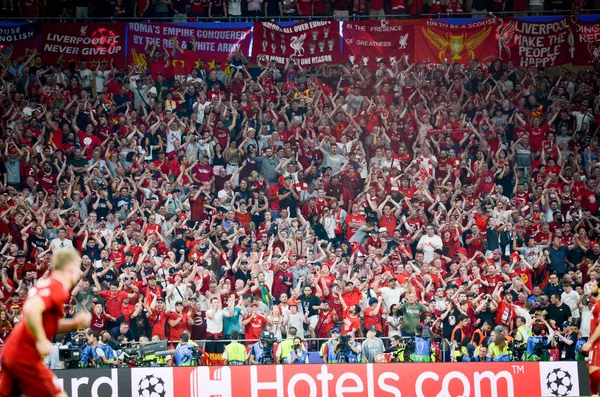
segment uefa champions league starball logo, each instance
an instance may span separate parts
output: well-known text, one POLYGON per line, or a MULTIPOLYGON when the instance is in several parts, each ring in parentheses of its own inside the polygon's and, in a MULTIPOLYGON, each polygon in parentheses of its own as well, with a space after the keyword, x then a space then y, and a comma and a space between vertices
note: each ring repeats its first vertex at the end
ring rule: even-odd
POLYGON ((564 396, 568 395, 571 391, 573 387, 573 381, 570 373, 560 368, 555 368, 547 374, 546 379, 546 386, 553 396, 564 396))
POLYGON ((166 393, 165 382, 160 378, 150 373, 140 380, 138 386, 138 397, 165 397, 166 393))

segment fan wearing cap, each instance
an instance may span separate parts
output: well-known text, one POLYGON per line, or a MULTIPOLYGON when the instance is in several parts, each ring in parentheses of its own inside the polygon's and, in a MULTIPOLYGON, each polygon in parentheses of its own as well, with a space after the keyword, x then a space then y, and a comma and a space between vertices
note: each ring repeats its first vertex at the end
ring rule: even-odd
POLYGON ((254 302, 250 304, 250 311, 242 321, 242 326, 245 326, 244 339, 252 341, 258 340, 261 332, 266 322, 266 317, 258 313, 258 303, 254 302))
POLYGON ((190 332, 190 328, 193 323, 193 318, 189 317, 188 316, 187 312, 183 310, 184 306, 183 301, 180 300, 175 303, 175 309, 167 315, 167 320, 169 327, 169 334, 168 336, 169 340, 174 341, 179 340, 180 336, 186 331, 190 332))
POLYGON ((306 318, 304 314, 299 311, 299 304, 296 299, 292 299, 288 301, 288 305, 289 311, 283 320, 283 326, 288 333, 291 328, 296 328, 296 335, 304 339, 304 326, 306 318))

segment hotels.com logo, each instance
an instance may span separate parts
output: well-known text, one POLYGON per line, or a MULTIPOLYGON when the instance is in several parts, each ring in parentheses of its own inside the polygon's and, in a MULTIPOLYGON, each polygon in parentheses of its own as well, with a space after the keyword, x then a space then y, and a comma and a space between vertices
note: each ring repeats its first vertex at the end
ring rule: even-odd
MULTIPOLYGON (((524 368, 520 366, 502 366, 503 370, 468 371, 466 365, 463 371, 449 371, 447 366, 436 364, 438 371, 422 371, 423 365, 401 366, 387 365, 322 365, 318 366, 260 366, 238 367, 200 367, 193 370, 190 376, 190 397, 232 397, 238 395, 248 395, 248 390, 251 397, 275 396, 280 397, 329 397, 344 395, 372 397, 388 396, 401 397, 454 397, 459 396, 490 397, 512 397, 516 396, 514 376, 524 378, 524 368), (301 367, 303 372, 297 372, 301 367), (398 373, 390 370, 397 369, 398 373)), ((534 389, 539 391, 538 383, 534 389)))

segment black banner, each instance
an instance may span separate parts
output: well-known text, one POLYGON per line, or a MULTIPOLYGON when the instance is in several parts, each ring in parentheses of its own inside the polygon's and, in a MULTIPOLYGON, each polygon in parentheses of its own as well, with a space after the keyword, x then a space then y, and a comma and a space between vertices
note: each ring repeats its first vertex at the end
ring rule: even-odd
POLYGON ((56 370, 54 371, 66 393, 71 397, 110 397, 133 396, 131 388, 131 369, 127 368, 91 368, 89 369, 76 369, 56 370))
POLYGON ((0 44, 9 44, 16 43, 38 37, 40 33, 40 24, 36 23, 0 23, 0 44))

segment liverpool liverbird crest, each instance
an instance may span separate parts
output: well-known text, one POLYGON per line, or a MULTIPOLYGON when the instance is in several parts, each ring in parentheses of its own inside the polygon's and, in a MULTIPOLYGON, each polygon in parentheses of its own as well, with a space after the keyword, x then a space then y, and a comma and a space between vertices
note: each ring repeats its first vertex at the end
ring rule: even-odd
POLYGON ((294 56, 302 56, 304 52, 304 47, 303 49, 304 42, 306 38, 306 33, 303 33, 303 34, 297 37, 292 37, 290 44, 290 45, 294 51, 295 52, 291 55, 294 56))

